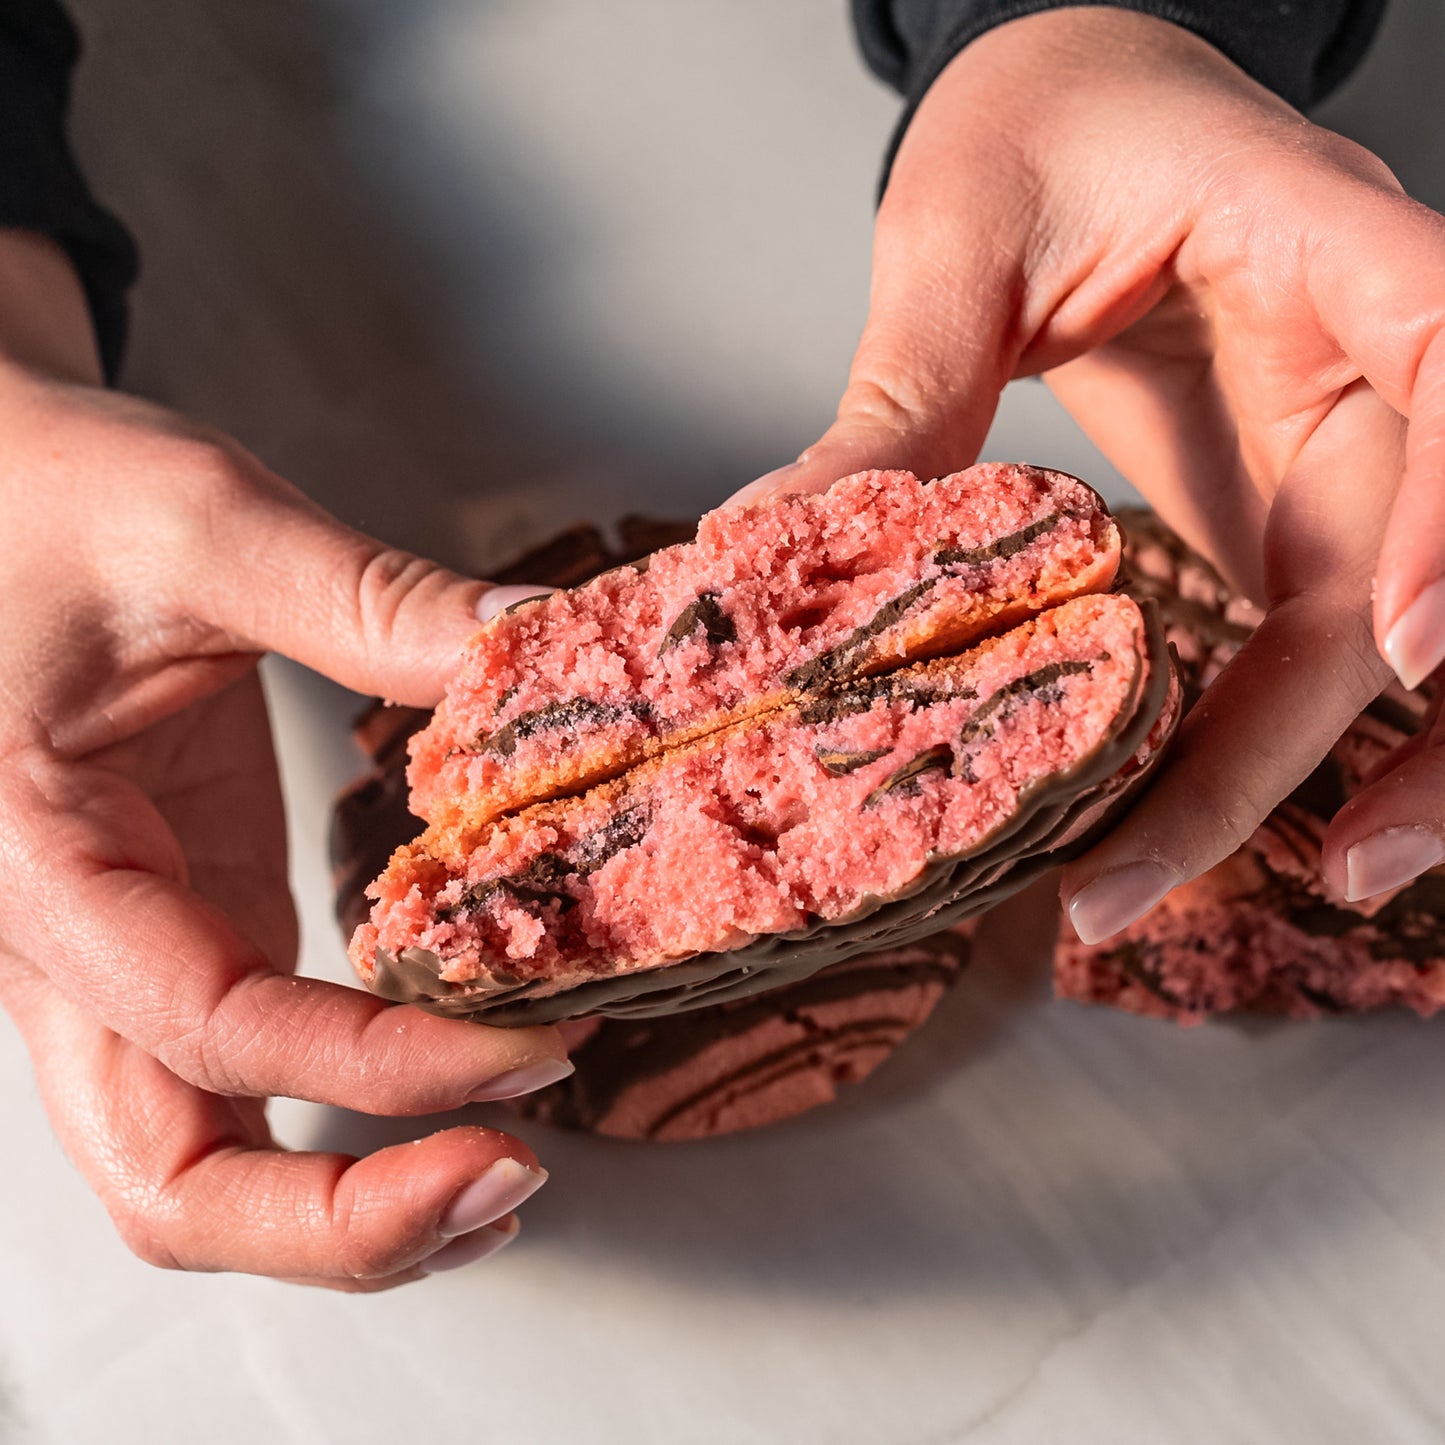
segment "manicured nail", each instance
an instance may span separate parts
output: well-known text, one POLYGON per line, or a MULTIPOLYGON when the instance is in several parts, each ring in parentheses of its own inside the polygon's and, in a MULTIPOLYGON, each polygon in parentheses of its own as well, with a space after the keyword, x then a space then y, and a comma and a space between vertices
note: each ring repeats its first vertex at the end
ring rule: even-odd
POLYGON ((495 1163, 478 1178, 467 1185, 456 1195, 439 1223, 438 1232, 443 1238, 451 1239, 480 1229, 516 1208, 545 1182, 548 1176, 546 1170, 529 1168, 515 1159, 503 1158, 495 1163))
POLYGON ((1346 901, 1356 902, 1410 882, 1420 874, 1445 860, 1445 842, 1427 829, 1412 825, 1405 825, 1385 829, 1364 839, 1350 848, 1346 856, 1346 901))
POLYGON ((790 478, 801 470, 801 463, 792 462, 766 473, 746 485, 730 497, 724 505, 728 508, 748 506, 784 486, 790 478))
POLYGON ((1095 944, 1111 936, 1143 915, 1175 887, 1179 879, 1173 871, 1156 862, 1145 861, 1112 868, 1101 874, 1073 895, 1068 904, 1070 921, 1081 942, 1095 944))
POLYGON ((419 1267, 423 1273, 430 1274, 452 1270, 474 1263, 499 1251, 516 1238, 520 1230, 519 1221, 512 1215, 505 1220, 477 1230, 455 1239, 421 1262, 419 1267))
POLYGON ((485 592, 477 603, 475 609, 478 620, 485 623, 504 611, 528 599, 550 595, 555 588, 524 585, 496 586, 485 592))
POLYGON ((1383 645, 1386 658, 1405 687, 1416 688, 1445 660, 1445 578, 1428 585, 1396 621, 1387 634, 1383 645))
POLYGON ((574 1071, 574 1065, 567 1059, 546 1058, 524 1066, 504 1072, 487 1081, 468 1096, 467 1102, 476 1103, 514 1098, 548 1086, 570 1076, 574 1071))

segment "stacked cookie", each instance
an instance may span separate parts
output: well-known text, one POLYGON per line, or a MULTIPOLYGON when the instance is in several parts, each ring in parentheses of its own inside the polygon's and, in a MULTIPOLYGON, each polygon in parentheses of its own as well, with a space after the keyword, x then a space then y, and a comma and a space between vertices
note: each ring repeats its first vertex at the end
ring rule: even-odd
MULTIPOLYGON (((565 1025, 576 1073, 563 1083, 517 1101, 516 1108, 550 1122, 628 1139, 687 1140, 774 1123, 831 1100, 840 1086, 860 1082, 922 1023, 968 961, 966 925, 884 952, 866 953, 754 998, 718 1004, 663 1019, 623 1020, 597 1016, 565 1025)), ((408 807, 407 743, 432 717, 428 712, 375 704, 359 719, 354 733, 371 766, 337 801, 330 835, 338 917, 349 938, 370 912, 365 890, 396 851, 424 826, 408 807)), ((592 526, 575 527, 498 573, 497 580, 571 586, 693 535, 692 525, 631 517, 622 520, 613 546, 592 526)))
MULTIPOLYGON (((1055 959, 1055 987, 1060 996, 1190 1023, 1231 1011, 1267 1012, 1304 1018, 1401 1004, 1427 1016, 1445 1003, 1445 870, 1434 870, 1399 890, 1349 905, 1326 888, 1321 863, 1321 843, 1328 822, 1369 773, 1420 730, 1428 699, 1394 685, 1364 711, 1307 781, 1273 811, 1240 851, 1195 881, 1176 890, 1146 916, 1101 946, 1083 946, 1063 924, 1055 959)), ((1121 513, 1126 540, 1123 586, 1156 602, 1177 657, 1187 705, 1240 648, 1261 617, 1252 604, 1231 594, 1215 572, 1149 512, 1121 513)))

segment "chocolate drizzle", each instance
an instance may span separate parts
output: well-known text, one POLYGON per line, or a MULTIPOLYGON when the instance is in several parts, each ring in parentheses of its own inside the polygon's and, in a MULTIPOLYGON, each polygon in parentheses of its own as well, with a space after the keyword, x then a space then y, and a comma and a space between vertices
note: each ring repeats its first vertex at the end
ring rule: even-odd
POLYGON ((658 649, 659 656, 673 648, 701 627, 707 644, 714 646, 737 641, 736 627, 731 618, 721 607, 716 592, 704 592, 683 610, 669 628, 658 649))
MULTIPOLYGON (((848 1059, 864 1049, 889 1050, 923 1020, 932 1000, 909 1010, 899 1004, 904 992, 923 988, 936 998, 967 963, 969 944, 961 934, 946 931, 902 948, 842 963, 774 991, 663 1019, 608 1019, 572 1056, 577 1072, 562 1084, 524 1101, 521 1110, 555 1124, 633 1138, 696 1137, 717 1133, 717 1115, 744 1095, 754 1096, 799 1073, 825 1070, 831 1079, 849 1078, 848 1059), (710 1047, 731 1040, 729 1059, 743 1058, 725 1073, 693 1071, 687 1067, 710 1047), (867 997, 877 1001, 866 1018, 829 1023, 825 1012, 830 1004, 867 997), (768 1046, 779 1020, 800 1030, 802 1035, 780 1046, 768 1046)), ((775 1111, 791 1113, 797 1106, 781 1099, 775 1111)))

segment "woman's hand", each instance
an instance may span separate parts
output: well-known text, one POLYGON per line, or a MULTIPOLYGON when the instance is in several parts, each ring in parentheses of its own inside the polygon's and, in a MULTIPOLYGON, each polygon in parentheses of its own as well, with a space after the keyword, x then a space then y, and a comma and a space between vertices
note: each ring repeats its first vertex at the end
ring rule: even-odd
MULTIPOLYGON (((1268 609, 1264 624, 1195 710, 1151 793, 1107 840, 1064 872, 1064 892, 1080 936, 1095 941, 1125 926, 1171 888, 1226 857, 1311 769, 1388 677, 1387 661, 1413 687, 1445 656, 1445 219, 1408 200, 1376 157, 1304 120, 1203 42, 1163 21, 1103 7, 1044 12, 997 28, 958 55, 925 97, 902 143, 878 216, 871 310, 835 424, 798 462, 746 489, 813 488, 867 466, 903 466, 933 476, 971 463, 982 443, 1003 385, 1012 378, 1041 372, 1081 426, 1183 536, 1268 609)), ((1434 735, 1342 810, 1325 842, 1331 882, 1353 899, 1396 885, 1445 858, 1445 750, 1434 735)))
POLYGON ((353 1289, 385 1287, 492 1252, 516 1231, 511 1209, 546 1178, 524 1144, 487 1128, 456 1128, 363 1158, 282 1151, 268 1133, 263 1101, 282 1094, 380 1114, 416 1115, 525 1092, 569 1071, 553 1030, 496 1030, 383 1003, 360 991, 293 976, 297 932, 287 887, 281 795, 255 661, 277 649, 349 686, 421 706, 436 702, 487 587, 386 548, 339 525, 229 441, 151 406, 98 389, 83 305, 67 263, 46 241, 0 232, 0 515, 7 525, 0 605, 0 998, 25 1037, 56 1131, 138 1255, 169 1267, 256 1272, 353 1289))

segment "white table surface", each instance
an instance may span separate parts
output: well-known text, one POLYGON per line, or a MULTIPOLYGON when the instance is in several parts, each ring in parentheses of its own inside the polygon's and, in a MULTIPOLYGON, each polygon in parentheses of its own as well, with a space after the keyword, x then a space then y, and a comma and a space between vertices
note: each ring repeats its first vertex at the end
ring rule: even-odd
MULTIPOLYGON (((629 1146, 526 1128, 554 1179, 525 1210, 523 1241, 493 1262, 376 1298, 339 1297, 248 1278, 165 1275, 131 1260, 49 1134, 18 1039, 1 1023, 0 1440, 7 1442, 453 1442, 1108 1442, 1432 1442, 1445 1435, 1445 1036, 1412 1018, 1174 1028, 1049 1001, 1040 945, 1053 924, 1047 888, 988 932, 976 962, 921 1036, 832 1108, 753 1136, 692 1146, 629 1146)), ((872 175, 895 105, 852 60, 841 3, 457 0, 334 0, 306 8, 271 0, 87 0, 77 5, 93 43, 77 130, 100 185, 141 231, 149 256, 129 383, 225 424, 348 517, 479 566, 586 512, 694 511, 798 449, 827 419, 864 309, 872 175)), ((343 735, 355 699, 288 664, 267 665, 286 778, 306 971, 345 979, 323 852, 328 797, 356 766, 343 735)), ((1383 151, 1417 192, 1439 205, 1445 192, 1445 118, 1429 58, 1445 52, 1445 17, 1431 0, 1397 4, 1381 49, 1328 116, 1383 151)), ((1106 482, 1113 476, 1035 385, 1008 395, 986 453, 1053 463, 1106 482)), ((283 1102, 274 1115, 288 1144, 364 1150, 447 1121, 388 1122, 283 1102)))

